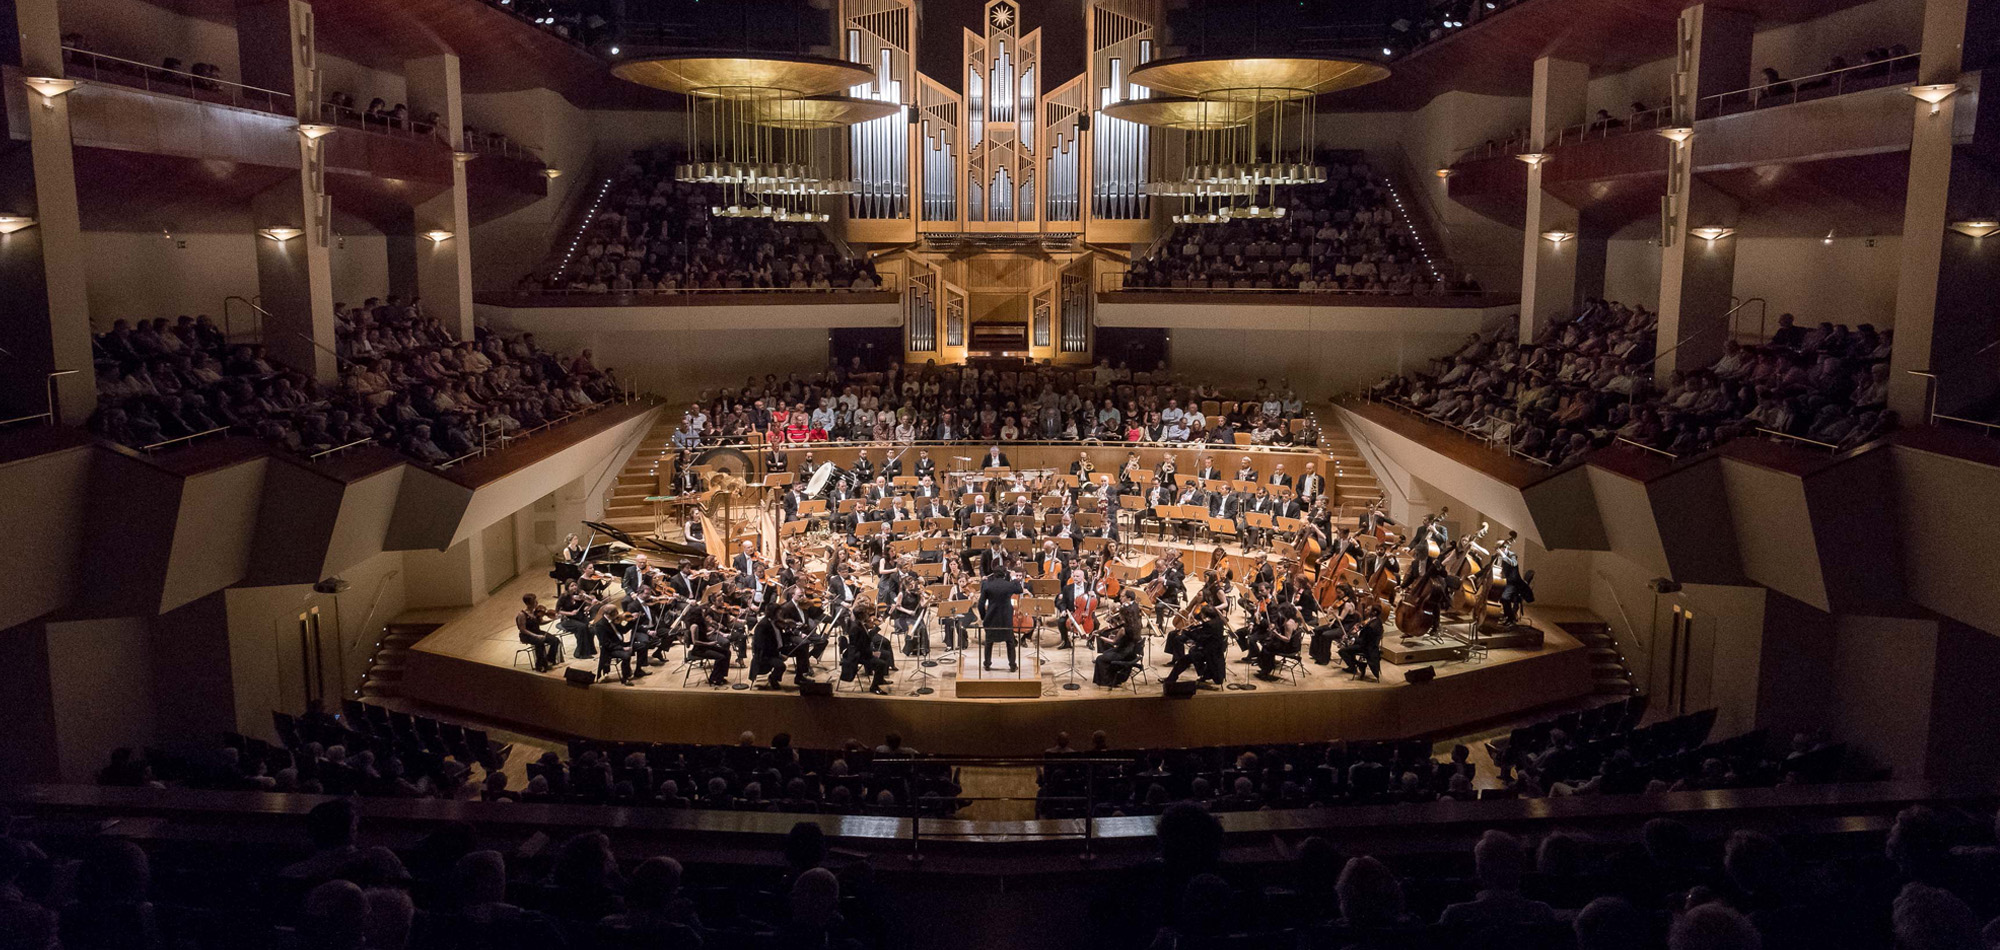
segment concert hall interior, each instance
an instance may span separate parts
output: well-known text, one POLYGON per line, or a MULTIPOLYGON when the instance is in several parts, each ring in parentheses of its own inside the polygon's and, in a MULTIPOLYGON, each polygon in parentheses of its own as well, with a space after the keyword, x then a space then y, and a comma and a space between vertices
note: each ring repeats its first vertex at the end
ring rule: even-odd
POLYGON ((2000 948, 2000 589, 1982 552, 2000 549, 2000 113, 1980 93, 2000 40, 2000 2, 1897 0, 0 0, 0 525, 0 948, 559 948, 1576 948, 2000 948))

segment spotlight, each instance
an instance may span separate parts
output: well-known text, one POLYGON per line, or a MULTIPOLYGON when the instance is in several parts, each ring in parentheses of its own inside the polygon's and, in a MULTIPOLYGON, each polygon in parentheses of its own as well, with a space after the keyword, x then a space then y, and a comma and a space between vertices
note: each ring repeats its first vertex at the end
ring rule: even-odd
POLYGON ((1550 154, 1542 152, 1519 153, 1514 158, 1527 164, 1532 168, 1537 168, 1551 158, 1550 154))
POLYGON ((333 125, 310 123, 303 123, 297 126, 298 133, 309 143, 316 143, 322 138, 333 133, 337 129, 333 125))
POLYGON ((45 77, 24 77, 23 83, 42 97, 43 106, 49 109, 54 109, 54 100, 74 90, 79 85, 75 80, 45 77))
POLYGON ((1545 239, 1557 244, 1565 242, 1571 239, 1575 236, 1573 232, 1560 229, 1551 229, 1553 230, 1543 231, 1541 236, 1545 239))
POLYGON ((1684 144, 1694 133, 1694 129, 1690 127, 1673 127, 1654 130, 1658 135, 1671 140, 1678 144, 1684 144))
POLYGON ((1940 114, 1942 101, 1958 92, 1961 88, 1955 83, 1940 83, 1938 84, 1912 85, 1905 90, 1908 95, 1931 105, 1931 115, 1940 114))
POLYGON ((422 232, 422 236, 431 240, 434 244, 440 243, 453 237, 453 232, 441 229, 434 229, 422 232))
POLYGON ((1982 238, 2000 230, 2000 220, 1988 218, 1956 221, 1949 223, 1950 229, 1976 239, 1982 238))

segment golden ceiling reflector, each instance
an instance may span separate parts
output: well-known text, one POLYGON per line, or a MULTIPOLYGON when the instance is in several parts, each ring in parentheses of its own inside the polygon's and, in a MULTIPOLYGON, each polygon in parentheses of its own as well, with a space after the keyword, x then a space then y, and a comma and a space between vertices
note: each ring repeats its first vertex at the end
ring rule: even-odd
POLYGON ((611 67, 616 77, 642 85, 698 97, 737 99, 783 99, 839 94, 850 88, 873 82, 876 73, 869 65, 819 57, 770 54, 730 57, 710 55, 662 57, 623 61, 611 67))
POLYGON ((749 122, 774 128, 815 130, 846 127, 896 114, 900 108, 897 103, 841 95, 837 96, 820 96, 798 99, 762 99, 752 102, 744 111, 749 122))
POLYGON ((1101 111, 1108 117, 1159 128, 1194 131, 1243 127, 1249 124, 1261 107, 1257 102, 1238 100, 1214 100, 1176 96, 1159 96, 1151 98, 1128 100, 1107 106, 1101 111))
POLYGON ((1219 100, 1267 101, 1276 98, 1306 98, 1366 85, 1388 77, 1391 71, 1379 64, 1356 59, 1328 56, 1282 56, 1258 57, 1200 56, 1160 60, 1137 67, 1129 76, 1133 82, 1164 94, 1219 100))

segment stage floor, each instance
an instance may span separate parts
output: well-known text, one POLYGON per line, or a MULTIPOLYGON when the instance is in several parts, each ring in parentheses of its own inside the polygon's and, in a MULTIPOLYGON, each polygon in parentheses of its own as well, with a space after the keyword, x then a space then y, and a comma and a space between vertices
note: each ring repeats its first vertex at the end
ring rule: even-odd
MULTIPOLYGON (((1384 662, 1380 681, 1355 679, 1339 666, 1312 664, 1270 680, 1259 677, 1232 640, 1225 687, 1200 691, 1195 702, 1165 699, 1161 681, 1173 665, 1161 636, 1148 636, 1141 671, 1123 688, 1104 688, 1091 684, 1091 652, 1057 650, 1054 632, 1042 629, 1037 646, 1024 648, 1038 684, 1009 699, 959 695, 960 654, 938 653, 930 666, 899 653, 886 697, 868 693, 865 680, 836 684, 833 697, 801 696, 788 675, 779 691, 749 687, 744 664, 732 664, 729 687, 710 687, 700 670, 687 675, 677 646, 666 665, 624 687, 611 680, 584 687, 567 682, 561 670, 535 674, 513 630, 523 592, 551 597, 553 581, 538 576, 517 578, 472 607, 409 611, 397 620, 443 624, 412 649, 402 693, 412 699, 553 735, 634 741, 729 742, 741 731, 790 731, 800 743, 819 745, 901 731, 920 747, 974 754, 1019 754, 1040 751, 1058 729, 1081 735, 1109 727, 1127 744, 1212 744, 1426 736, 1587 695, 1593 688, 1587 652, 1554 621, 1568 618, 1562 608, 1531 609, 1529 618, 1544 634, 1540 649, 1492 649, 1480 657, 1400 666, 1384 662), (1435 669, 1431 682, 1407 683, 1410 669, 1435 669)), ((817 668, 821 681, 837 680, 835 647, 830 645, 817 668)))

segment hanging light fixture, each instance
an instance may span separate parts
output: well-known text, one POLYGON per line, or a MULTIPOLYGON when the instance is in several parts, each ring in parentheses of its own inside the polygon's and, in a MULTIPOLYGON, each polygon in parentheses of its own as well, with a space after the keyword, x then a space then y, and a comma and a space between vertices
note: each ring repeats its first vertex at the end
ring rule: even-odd
POLYGON ((1708 241, 1713 242, 1734 234, 1736 229, 1728 227, 1716 226, 1691 227, 1689 233, 1708 241))
POLYGON ((1277 188, 1325 182, 1328 173, 1317 161, 1316 96, 1381 80, 1390 72, 1377 63, 1331 56, 1253 56, 1249 57, 1186 57, 1155 61, 1135 68, 1130 79, 1153 93, 1106 107, 1103 115, 1180 133, 1178 141, 1163 136, 1142 188, 1150 195, 1187 198, 1189 207, 1174 219, 1181 223, 1219 223, 1231 220, 1281 218, 1286 213, 1277 188))
POLYGON ((841 95, 845 90, 873 82, 874 70, 868 65, 818 57, 774 55, 727 57, 710 54, 624 61, 613 67, 613 74, 636 83, 680 93, 687 98, 689 160, 676 168, 677 179, 721 187, 722 194, 710 211, 717 217, 764 218, 787 222, 818 222, 830 218, 816 207, 822 197, 855 194, 859 183, 838 176, 834 170, 840 149, 832 131, 899 112, 898 104, 841 95))

